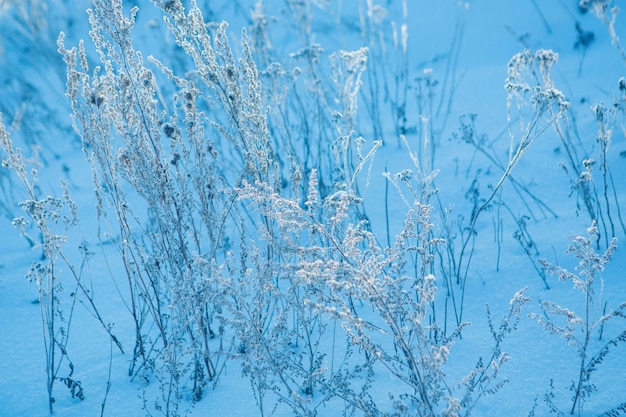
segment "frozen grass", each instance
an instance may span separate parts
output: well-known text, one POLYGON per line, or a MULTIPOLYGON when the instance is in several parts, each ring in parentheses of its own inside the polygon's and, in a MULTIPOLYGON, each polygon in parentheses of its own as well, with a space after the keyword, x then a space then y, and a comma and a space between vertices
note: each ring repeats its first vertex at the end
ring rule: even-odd
MULTIPOLYGON (((541 305, 542 313, 530 315, 549 333, 563 337, 567 344, 575 348, 580 364, 577 371, 578 377, 569 388, 573 393, 573 400, 569 414, 582 414, 584 401, 596 390, 596 385, 591 382, 591 376, 611 350, 619 344, 626 341, 626 330, 611 336, 593 353, 591 339, 597 334, 600 342, 604 336, 603 331, 605 323, 614 318, 626 318, 625 310, 626 304, 623 302, 618 306, 607 311, 607 304, 603 302, 601 289, 604 287, 601 274, 610 261, 616 249, 616 238, 612 240, 602 255, 597 254, 593 248, 593 243, 597 238, 598 231, 594 223, 588 230, 589 237, 576 236, 567 251, 580 261, 575 268, 579 274, 572 273, 566 269, 552 264, 544 260, 539 260, 549 274, 558 276, 560 281, 570 281, 576 290, 580 290, 584 298, 584 310, 581 314, 550 301, 543 301, 541 305)), ((548 397, 549 407, 560 415, 566 415, 553 402, 554 395, 552 391, 548 397)), ((626 402, 607 412, 606 416, 618 413, 626 407, 626 402)))
MULTIPOLYGON (((257 408, 240 412, 264 415, 469 416, 484 413, 524 377, 510 351, 518 352, 533 320, 575 347, 570 403, 560 396, 570 374, 564 371, 535 385, 526 385, 516 414, 620 415, 626 406, 606 384, 590 381, 624 345, 624 287, 611 283, 619 300, 596 297, 600 274, 619 253, 616 241, 626 234, 621 212, 625 191, 615 175, 624 163, 611 149, 617 132, 624 134, 624 78, 616 79, 601 103, 580 105, 559 67, 559 54, 546 48, 509 54, 508 73, 502 61, 502 123, 481 123, 481 107, 460 116, 461 59, 471 6, 457 1, 442 62, 414 63, 411 13, 424 12, 405 1, 386 6, 359 0, 353 9, 342 3, 288 0, 279 4, 233 2, 227 7, 171 0, 129 8, 120 1, 95 0, 89 12, 90 39, 71 47, 64 32, 56 45, 66 67, 68 101, 83 157, 91 169, 92 194, 83 181, 74 187, 87 209, 80 212, 68 185, 42 184, 40 170, 69 179, 70 168, 62 162, 61 175, 54 174, 57 163, 35 157, 52 145, 20 128, 51 121, 44 111, 39 120, 16 104, 0 108, 12 123, 0 126, 3 154, 1 209, 11 218, 23 210, 13 221, 39 257, 28 275, 38 285, 49 411, 80 412, 85 405, 56 400, 68 396, 87 403, 91 372, 81 369, 87 337, 69 329, 85 315, 103 329, 109 345, 96 358, 103 366, 96 410, 102 415, 120 412, 110 398, 117 383, 139 386, 141 402, 129 414, 174 416, 216 411, 214 392, 245 391, 257 408), (575 237, 569 252, 580 260, 576 275, 560 265, 555 249, 561 240, 537 229, 566 224, 572 233, 591 223, 589 238, 575 237), (585 300, 568 299, 552 276, 572 281, 585 300), (243 31, 231 23, 206 21, 218 13, 248 20, 243 31), (553 178, 532 177, 535 164, 550 174, 553 178), (146 42, 146 32, 165 42, 146 42), (78 214, 91 232, 83 234, 78 214)), ((608 1, 580 3, 580 10, 592 7, 620 59, 619 12, 608 1)), ((55 48, 41 33, 45 20, 11 4, 13 28, 27 28, 47 48, 55 48)), ((531 5, 549 32, 551 24, 536 1, 531 5)), ((233 412, 233 403, 220 403, 219 412, 233 412)), ((584 58, 594 50, 592 40, 585 41, 584 58)), ((527 356, 540 357, 538 340, 527 356)), ((16 41, 18 35, 7 29, 3 36, 16 41)), ((28 85, 28 77, 14 77, 19 85, 28 85)), ((573 65, 583 75, 583 58, 573 65)), ((57 3, 35 2, 40 9, 57 3)), ((572 18, 580 38, 581 24, 572 18)))

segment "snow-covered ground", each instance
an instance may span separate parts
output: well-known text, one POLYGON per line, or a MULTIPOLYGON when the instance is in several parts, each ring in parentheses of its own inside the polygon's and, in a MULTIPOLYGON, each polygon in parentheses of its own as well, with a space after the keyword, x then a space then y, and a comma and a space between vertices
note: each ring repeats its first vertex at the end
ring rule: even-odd
MULTIPOLYGON (((611 215, 618 247, 606 269, 596 278, 592 314, 596 320, 617 308, 620 313, 590 333, 588 360, 605 346, 611 348, 590 376, 595 388, 574 415, 626 415, 626 335, 611 345, 610 340, 626 331, 626 253, 622 245, 626 238, 622 218, 626 220, 626 82, 620 91, 619 78, 626 76, 626 58, 610 32, 626 40, 626 14, 607 8, 605 22, 590 10, 583 14, 576 0, 438 0, 349 0, 339 1, 305 0, 311 14, 311 41, 323 45, 322 65, 328 67, 330 54, 337 50, 355 50, 369 42, 359 34, 368 11, 389 10, 380 26, 386 48, 393 49, 393 27, 401 44, 401 23, 407 23, 407 54, 371 55, 363 79, 357 128, 368 151, 376 137, 367 112, 373 82, 366 73, 376 66, 379 85, 407 58, 406 78, 397 84, 406 87, 407 146, 396 138, 388 97, 381 89, 379 115, 384 143, 359 177, 359 191, 364 200, 362 208, 380 245, 385 248, 403 228, 407 206, 382 173, 415 169, 409 152, 422 154, 423 136, 433 140, 436 197, 431 197, 436 234, 449 222, 458 256, 472 211, 470 187, 485 201, 504 171, 459 134, 463 115, 475 115, 473 127, 486 152, 505 166, 509 156, 509 129, 521 140, 515 101, 511 123, 507 122, 507 63, 516 53, 545 49, 559 53, 551 74, 555 86, 571 104, 566 120, 557 126, 567 126, 581 169, 584 160, 593 159, 596 212, 601 238, 595 250, 601 254, 607 249, 607 229, 611 215), (606 156, 614 184, 604 191, 597 119, 590 106, 602 103, 608 108, 605 120, 613 139, 606 156), (433 109, 419 109, 417 76, 435 81, 433 109), (420 129, 431 121, 426 134, 420 129)), ((84 39, 92 67, 98 59, 90 39, 86 0, 0 1, 0 112, 8 132, 29 162, 34 160, 33 145, 39 146, 39 196, 63 194, 59 179, 64 179, 79 208, 80 228, 72 227, 64 250, 78 267, 81 263, 79 245, 84 242, 94 254, 82 271, 99 312, 126 350, 121 354, 93 315, 85 297, 76 296, 67 348, 74 367, 73 380, 80 381, 85 399, 73 398, 61 380, 54 382, 55 416, 114 416, 163 415, 154 405, 164 390, 155 379, 148 385, 127 375, 134 341, 134 325, 128 309, 128 287, 115 235, 109 241, 97 239, 99 229, 91 171, 71 122, 71 106, 65 95, 65 66, 55 44, 58 31, 65 32, 67 49, 84 39)), ((471 322, 455 341, 443 371, 453 393, 462 392, 462 381, 481 357, 488 360, 494 347, 485 306, 489 306, 495 329, 509 310, 509 301, 521 288, 531 300, 524 305, 517 328, 505 337, 501 349, 511 357, 498 371, 498 378, 509 381, 492 395, 485 395, 470 413, 476 416, 540 416, 552 414, 545 395, 553 393, 553 405, 569 415, 574 394, 569 388, 578 378, 581 358, 567 339, 543 330, 536 320, 556 316, 544 315, 540 302, 551 301, 582 316, 586 306, 584 294, 569 281, 562 282, 542 269, 539 257, 574 272, 578 261, 565 252, 575 236, 586 236, 591 223, 557 129, 552 124, 530 145, 512 171, 517 188, 508 179, 476 221, 471 258, 463 284, 453 283, 457 303, 463 307, 462 322, 471 322), (515 236, 533 240, 527 255, 515 236), (526 218, 525 229, 515 222, 526 218)), ((17 203, 27 198, 14 173, 3 167, 0 173, 0 361, 0 416, 45 416, 49 414, 43 322, 37 284, 24 278, 32 262, 41 259, 41 248, 32 248, 11 223, 12 217, 24 215, 17 203)), ((242 376, 241 357, 221 358, 218 380, 208 383, 202 400, 192 403, 186 393, 181 403, 181 415, 261 416, 248 376, 242 376)), ((181 51, 152 1, 124 1, 126 14, 134 4, 140 8, 132 35, 135 49, 154 56, 178 73, 186 64, 178 61, 181 51)), ((301 47, 289 9, 300 2, 270 0, 262 2, 272 33, 273 52, 284 61, 301 47)), ((229 36, 237 46, 244 26, 250 32, 253 1, 197 1, 207 20, 229 22, 229 36)), ((383 412, 392 412, 388 395, 402 393, 397 381, 378 366, 369 391, 383 412)), ((436 268, 438 325, 455 326, 444 275, 436 268)), ((79 290, 65 265, 60 271, 66 316, 72 307, 69 295, 79 290)), ((268 397, 264 415, 293 416, 292 410, 268 397)), ((338 416, 344 411, 332 401, 316 410, 319 416, 338 416)), ((623 6, 621 1, 596 0, 591 5, 623 6)), ((321 342, 330 347, 329 331, 321 342)), ((368 307, 358 311, 367 321, 368 307)), ((330 150, 331 142, 319 146, 330 150)))

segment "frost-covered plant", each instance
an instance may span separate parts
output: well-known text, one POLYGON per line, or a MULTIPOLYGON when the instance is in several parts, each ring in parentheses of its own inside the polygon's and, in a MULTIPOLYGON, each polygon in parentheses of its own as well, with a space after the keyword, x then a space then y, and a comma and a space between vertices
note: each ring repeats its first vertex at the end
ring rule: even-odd
MULTIPOLYGON (((329 296, 329 280, 336 281, 338 274, 347 279, 349 274, 346 255, 341 253, 342 240, 350 233, 349 219, 356 215, 354 198, 346 191, 341 190, 321 201, 316 170, 309 174, 308 193, 302 206, 298 195, 286 199, 263 183, 252 184, 246 183, 238 190, 239 198, 250 202, 260 218, 259 240, 241 249, 250 265, 233 291, 230 326, 235 330, 239 341, 238 352, 243 364, 244 374, 250 378, 260 410, 263 415, 267 412, 266 402, 273 400, 290 408, 298 415, 314 416, 324 404, 344 400, 346 408, 367 414, 374 411, 375 406, 368 398, 369 362, 356 353, 354 344, 347 341, 347 336, 338 328, 344 321, 335 313, 345 305, 329 296), (316 269, 329 267, 325 274, 316 269)), ((352 306, 351 314, 356 314, 352 300, 347 302, 352 306)))
POLYGON ((508 76, 505 83, 505 88, 507 92, 507 113, 509 140, 507 156, 507 161, 502 167, 503 171, 496 184, 491 186, 488 196, 482 199, 472 212, 467 231, 462 238, 460 250, 456 264, 456 275, 457 283, 465 282, 468 264, 471 260, 471 246, 479 217, 487 209, 491 206, 494 200, 499 194, 504 184, 508 182, 514 169, 519 163, 526 152, 539 136, 563 117, 569 106, 569 102, 565 98, 562 92, 556 88, 551 76, 552 70, 558 59, 558 54, 552 51, 540 49, 535 52, 527 50, 512 57, 508 64, 508 76), (518 130, 514 127, 515 121, 519 126, 518 130))
POLYGON ((154 404, 156 410, 168 416, 179 414, 179 404, 188 395, 194 402, 201 398, 204 386, 217 377, 220 345, 215 318, 221 308, 220 288, 232 240, 236 241, 240 215, 228 186, 246 179, 273 182, 272 150, 268 146, 257 73, 244 39, 244 57, 237 64, 226 38, 226 25, 221 25, 214 38, 210 36, 199 9, 193 6, 187 15, 180 2, 167 1, 162 4, 177 40, 192 59, 197 68, 193 80, 178 76, 169 68, 155 60, 155 64, 173 83, 175 92, 169 104, 158 101, 159 78, 144 65, 143 56, 132 47, 131 34, 137 9, 132 9, 130 18, 124 15, 121 1, 96 1, 90 13, 91 35, 102 66, 90 70, 82 41, 78 50, 65 48, 63 35, 59 40, 59 48, 68 66, 67 94, 72 104, 75 127, 82 139, 84 152, 91 164, 101 224, 116 243, 128 281, 127 304, 135 326, 135 345, 129 369, 130 375, 159 380, 163 397, 154 404))
MULTIPOLYGON (((619 344, 626 341, 626 330, 621 331, 599 346, 591 340, 594 332, 601 332, 606 322, 613 319, 626 317, 626 301, 609 312, 601 309, 603 302, 601 293, 597 294, 598 288, 603 288, 602 272, 609 263, 617 248, 616 239, 612 239, 603 254, 596 253, 593 246, 599 232, 593 223, 588 230, 588 237, 576 236, 572 238, 572 243, 566 252, 579 260, 574 273, 562 267, 552 264, 543 258, 539 261, 549 274, 557 276, 560 281, 569 281, 582 296, 584 305, 582 311, 576 311, 568 307, 563 307, 553 301, 543 301, 541 305, 542 313, 535 313, 530 316, 549 333, 563 337, 567 343, 575 349, 579 360, 579 365, 576 369, 576 377, 571 383, 572 403, 568 413, 581 415, 586 400, 597 389, 591 378, 610 351, 619 344)), ((551 409, 559 414, 563 414, 553 402, 552 397, 548 396, 547 400, 551 409)), ((623 410, 626 404, 622 404, 612 410, 623 410)))
MULTIPOLYGON (((216 377, 213 319, 220 318, 220 338, 231 329, 221 327, 228 322, 239 336, 244 352, 260 344, 234 322, 248 311, 247 326, 258 331, 264 324, 278 326, 272 313, 264 323, 263 313, 273 312, 275 302, 302 307, 297 290, 287 292, 287 299, 276 298, 269 289, 275 273, 283 267, 289 249, 268 215, 251 224, 270 244, 239 253, 241 264, 235 266, 232 247, 250 226, 233 190, 246 182, 263 185, 278 193, 281 185, 266 119, 265 95, 246 33, 242 33, 242 57, 237 61, 227 39, 227 24, 210 29, 194 1, 187 12, 180 1, 157 2, 175 38, 195 66, 191 74, 179 75, 155 58, 151 61, 172 81, 176 90, 171 107, 158 100, 159 78, 146 68, 141 54, 134 50, 130 36, 137 8, 132 9, 130 18, 123 15, 121 2, 96 1, 90 13, 91 33, 102 66, 91 71, 83 44, 77 49, 66 49, 62 35, 58 46, 68 65, 68 95, 72 104, 75 126, 92 167, 100 220, 118 230, 113 232, 128 279, 128 306, 135 325, 135 346, 129 373, 159 380, 163 397, 155 403, 156 410, 167 415, 176 414, 188 388, 194 401, 201 397, 203 387, 216 377), (238 289, 231 276, 238 269, 241 277, 255 277, 238 289), (231 306, 222 296, 227 290, 235 299, 231 317, 222 310, 231 306)), ((361 141, 353 138, 356 98, 365 61, 364 51, 338 53, 334 66, 335 83, 346 87, 338 93, 337 163, 342 192, 355 200, 357 175, 374 152, 361 153, 361 141)), ((308 323, 302 310, 293 310, 303 339, 312 339, 317 323, 308 323)), ((313 351, 307 358, 309 370, 320 360, 313 351)), ((278 336, 266 340, 269 344, 281 340, 278 336)), ((218 351, 229 350, 220 340, 218 351)), ((294 163, 294 179, 300 168, 294 163)))
POLYGON ((28 237, 28 225, 31 221, 41 234, 41 240, 34 238, 28 239, 37 243, 34 248, 42 250, 41 260, 33 263, 27 275, 28 280, 37 284, 39 295, 39 302, 41 313, 46 362, 47 387, 49 410, 53 413, 54 395, 54 385, 56 381, 67 380, 73 396, 84 399, 83 391, 79 381, 73 380, 74 366, 70 359, 66 348, 69 338, 75 298, 72 297, 69 312, 62 307, 60 293, 64 292, 59 275, 58 266, 62 246, 67 240, 65 233, 75 220, 74 216, 68 217, 65 211, 67 201, 50 196, 41 198, 36 190, 37 170, 33 168, 29 176, 20 150, 14 148, 0 120, 0 145, 8 158, 2 164, 13 171, 17 176, 21 186, 26 190, 29 199, 19 204, 28 219, 21 217, 14 218, 13 225, 28 237), (68 377, 61 377, 60 372, 65 367, 69 369, 68 377))
POLYGON ((360 196, 357 179, 360 172, 368 162, 372 161, 377 149, 383 144, 380 140, 374 141, 370 151, 364 154, 363 147, 365 140, 361 137, 355 137, 359 90, 362 84, 361 77, 366 68, 367 60, 367 47, 354 51, 339 51, 330 55, 331 69, 331 78, 337 92, 337 109, 332 111, 333 123, 336 129, 335 138, 332 145, 333 152, 335 159, 335 166, 340 174, 335 178, 334 189, 347 192, 353 198, 360 196))
POLYGON ((481 359, 462 382, 454 384, 445 376, 445 365, 451 348, 461 329, 445 337, 431 315, 437 290, 431 268, 436 248, 443 240, 433 237, 430 217, 432 206, 416 202, 407 215, 405 226, 392 247, 383 250, 364 223, 359 220, 349 193, 342 191, 319 202, 316 184, 312 182, 303 208, 295 200, 285 199, 262 184, 246 184, 240 191, 240 197, 251 200, 259 214, 268 219, 275 229, 274 233, 263 233, 264 239, 281 237, 268 243, 268 247, 280 249, 281 257, 255 256, 256 264, 245 279, 258 285, 255 297, 235 307, 241 311, 239 329, 245 343, 241 351, 247 373, 253 378, 258 400, 271 392, 300 415, 315 415, 321 405, 340 399, 349 405, 351 410, 372 416, 387 415, 386 406, 374 398, 370 389, 372 372, 389 374, 394 382, 392 407, 398 415, 441 416, 469 415, 481 397, 497 392, 505 381, 499 379, 499 368, 510 358, 501 350, 504 337, 516 328, 522 306, 529 300, 521 291, 512 299, 510 311, 497 329, 489 319, 495 345, 487 362, 481 359), (343 336, 338 337, 331 326, 335 322, 340 323, 343 336), (330 349, 319 341, 331 337, 335 341, 330 349), (282 265, 272 266, 279 259, 282 265))
MULTIPOLYGON (((525 182, 511 173, 508 178, 508 182, 518 198, 516 203, 523 205, 529 214, 519 216, 511 209, 517 205, 512 202, 510 196, 505 199, 502 188, 495 196, 493 204, 495 208, 493 211, 494 237, 497 243, 497 252, 496 269, 500 270, 501 248, 504 227, 501 215, 502 209, 510 214, 517 228, 512 236, 519 242, 524 253, 529 259, 542 280, 545 288, 549 290, 549 286, 545 278, 545 274, 538 268, 535 258, 539 255, 537 246, 531 237, 527 228, 527 220, 537 220, 540 213, 545 219, 549 216, 556 218, 557 214, 541 199, 537 196, 525 182), (530 252, 536 252, 533 256, 530 252)), ((458 137, 466 143, 471 145, 481 154, 486 157, 488 162, 503 172, 507 169, 501 160, 497 150, 493 146, 487 135, 477 132, 476 115, 466 115, 461 118, 461 125, 458 137)), ((477 173, 465 196, 471 203, 472 217, 485 201, 485 197, 481 194, 480 179, 483 169, 478 167, 477 173)), ((469 231, 462 231, 462 235, 469 231)))
POLYGON ((599 207, 598 211, 604 230, 605 244, 608 244, 608 239, 616 236, 616 223, 618 223, 626 236, 626 226, 623 221, 612 172, 608 163, 609 150, 612 140, 613 128, 615 124, 617 109, 618 106, 612 106, 608 108, 601 104, 592 107, 598 127, 598 133, 596 139, 600 149, 600 154, 599 169, 602 176, 602 181, 599 192, 602 199, 602 204, 598 202, 599 207))
POLYGON ((481 357, 472 371, 465 377, 460 385, 465 391, 459 404, 464 412, 457 415, 470 416, 474 407, 482 397, 496 394, 509 380, 500 378, 499 372, 502 365, 512 359, 503 349, 504 340, 508 335, 517 330, 521 315, 521 310, 531 299, 525 295, 526 287, 515 293, 509 304, 509 311, 502 319, 497 329, 493 322, 489 306, 486 307, 489 330, 493 339, 493 345, 489 359, 485 360, 481 357))
MULTIPOLYGON (((508 74, 504 85, 507 95, 508 144, 504 160, 500 156, 502 149, 487 141, 486 136, 478 133, 475 125, 476 115, 461 116, 460 132, 454 136, 471 145, 500 171, 494 184, 489 184, 487 194, 481 193, 479 179, 475 178, 467 188, 466 197, 470 204, 467 215, 460 213, 455 221, 445 202, 436 193, 434 198, 437 204, 441 221, 442 234, 446 239, 445 251, 439 250, 440 269, 446 279, 448 294, 452 298, 457 326, 462 323, 464 294, 467 278, 473 272, 470 268, 479 226, 479 219, 495 206, 501 207, 504 201, 503 194, 506 184, 510 184, 520 199, 522 204, 530 209, 530 201, 540 212, 555 215, 546 204, 534 195, 525 184, 513 175, 515 169, 531 146, 546 130, 558 123, 570 106, 561 91, 557 89, 552 78, 552 70, 559 56, 552 51, 540 49, 534 52, 527 50, 512 57, 508 64, 508 74), (456 296, 454 292, 453 283, 460 287, 460 295, 456 296)), ((502 231, 502 223, 499 209, 495 209, 496 239, 499 248, 502 231)), ((427 178, 430 173, 426 170, 421 176, 427 178)), ((498 255, 496 265, 500 262, 498 255)))
POLYGON ((13 221, 13 225, 34 244, 33 249, 41 251, 40 259, 33 262, 26 276, 30 282, 35 282, 38 288, 46 361, 47 387, 49 410, 53 412, 55 382, 60 382, 67 386, 73 398, 84 399, 83 387, 74 375, 75 369, 67 350, 75 303, 80 301, 99 322, 123 354, 122 345, 112 333, 110 325, 105 323, 96 306, 93 294, 83 279, 83 269, 87 264, 90 253, 85 243, 81 243, 80 250, 82 258, 80 267, 75 267, 63 250, 68 231, 73 228, 79 228, 77 204, 71 199, 67 186, 62 182, 64 192, 62 198, 50 196, 41 197, 38 182, 38 172, 35 167, 28 173, 26 163, 19 148, 14 148, 0 117, 0 146, 6 158, 2 162, 3 167, 8 168, 17 178, 17 182, 26 194, 28 199, 18 204, 27 217, 16 217, 13 221), (67 298, 64 294, 64 287, 74 287, 67 298), (36 237, 31 236, 33 227, 40 234, 36 237), (75 280, 69 282, 62 277, 70 275, 75 280), (69 303, 69 307, 63 305, 64 301, 69 303))
MULTIPOLYGON (((626 235, 626 226, 622 217, 621 208, 610 164, 610 152, 614 129, 617 123, 620 111, 623 111, 623 97, 614 99, 613 105, 607 106, 603 103, 596 104, 591 107, 597 126, 596 142, 600 151, 595 155, 588 151, 582 150, 588 156, 580 161, 578 155, 581 151, 572 140, 572 130, 575 126, 570 125, 570 121, 567 117, 555 124, 556 130, 566 150, 568 164, 559 163, 569 177, 573 194, 575 190, 577 197, 577 211, 581 205, 588 214, 591 221, 596 223, 600 233, 596 236, 599 246, 601 239, 606 246, 611 238, 615 237, 619 226, 626 235), (601 175, 598 180, 598 171, 601 175)), ((621 78, 618 84, 622 94, 626 85, 621 78)))

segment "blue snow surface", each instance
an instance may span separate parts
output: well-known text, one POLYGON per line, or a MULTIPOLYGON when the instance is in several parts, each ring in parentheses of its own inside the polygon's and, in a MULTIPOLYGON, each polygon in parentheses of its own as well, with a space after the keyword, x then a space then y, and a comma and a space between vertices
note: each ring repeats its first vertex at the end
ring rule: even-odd
MULTIPOLYGON (((289 137, 294 148, 302 145, 303 121, 333 123, 340 93, 332 84, 332 53, 368 47, 366 67, 361 75, 352 138, 363 137, 361 153, 352 153, 354 167, 364 160, 359 173, 348 179, 359 194, 359 211, 383 254, 402 232, 413 202, 430 202, 433 237, 441 238, 431 267, 437 294, 419 325, 428 329, 433 348, 447 343, 441 393, 434 410, 417 406, 419 381, 403 381, 373 353, 378 347, 391 357, 399 354, 370 299, 354 300, 354 309, 372 329, 373 346, 367 385, 364 371, 344 377, 376 406, 354 407, 354 397, 342 397, 338 388, 317 386, 311 391, 289 392, 274 373, 260 398, 259 380, 244 367, 266 359, 248 357, 236 331, 210 341, 218 368, 216 378, 205 380, 202 398, 195 401, 189 381, 181 382, 177 409, 168 410, 163 368, 133 370, 129 376, 136 336, 131 313, 128 277, 120 256, 126 244, 120 237, 110 202, 98 209, 92 173, 77 127, 66 91, 67 71, 56 42, 61 31, 68 50, 83 41, 92 72, 101 62, 89 34, 88 0, 0 0, 0 115, 14 146, 20 148, 27 165, 26 176, 37 169, 36 198, 63 197, 62 179, 77 205, 80 224, 66 232, 61 219, 52 232, 67 236, 62 256, 53 258, 63 318, 55 324, 57 338, 65 337, 72 370, 54 345, 59 372, 53 386, 53 416, 277 416, 308 415, 469 416, 626 415, 626 258, 622 243, 626 238, 626 67, 626 17, 621 0, 529 0, 272 0, 195 0, 212 35, 221 21, 228 22, 227 35, 236 58, 242 57, 242 28, 253 41, 263 28, 272 49, 251 49, 261 74, 273 60, 303 80, 300 85, 285 75, 283 85, 263 85, 268 115, 277 109, 269 90, 279 95, 297 88, 305 101, 317 87, 325 90, 326 100, 318 107, 292 99, 285 102, 300 125, 278 124, 268 134, 289 137), (594 278, 592 297, 551 271, 539 259, 588 279, 568 246, 590 238, 590 250, 602 256, 613 235, 618 245, 607 265, 594 278), (514 57, 539 59, 520 76, 529 83, 525 102, 507 97, 506 80, 514 57), (544 92, 558 95, 568 110, 553 108, 534 121, 532 94, 543 81, 544 92), (499 342, 497 337, 515 294, 522 290, 528 299, 499 342), (302 55, 319 49, 319 84, 314 83, 302 55), (558 56, 546 86, 540 59, 558 56), (587 388, 575 398, 582 362, 588 373, 587 388), (461 333, 445 342, 434 335, 435 323, 447 337, 463 322, 461 333), (90 296, 104 324, 125 349, 122 354, 95 315, 90 296), (419 182, 430 176, 426 194, 420 194, 419 182), (551 333, 537 323, 551 321, 557 325, 551 333), (594 217, 600 238, 588 235, 594 217), (542 302, 554 303, 558 310, 542 310, 542 302), (306 406, 292 410, 290 400, 306 406), (88 291, 82 294, 75 273, 88 291), (458 259, 464 242, 470 246, 458 259)), ((15 227, 14 218, 28 218, 27 206, 17 204, 31 198, 17 174, 2 165, 0 179, 0 416, 50 416, 46 358, 49 353, 46 284, 24 278, 34 265, 50 265, 41 249, 41 235, 31 222, 26 239, 15 227)), ((160 87, 153 93, 159 108, 171 114, 176 88, 149 56, 169 67, 179 77, 199 78, 153 1, 123 1, 124 15, 138 8, 131 38, 160 87)), ((337 381, 338 372, 367 357, 361 346, 339 360, 348 341, 341 317, 326 311, 310 324, 324 330, 316 345, 321 358, 316 370, 324 381, 337 381)), ((141 194, 126 194, 140 218, 131 227, 134 236, 147 241, 152 229, 141 194)), ((312 126, 311 132, 332 132, 312 138, 312 148, 333 159, 340 131, 312 126)), ((289 149, 276 146, 285 191, 291 189, 289 149)), ((320 197, 341 200, 344 190, 331 188, 339 174, 322 170, 320 181, 332 190, 320 197)), ((219 166, 232 177, 238 153, 226 147, 219 166)), ((262 253, 262 228, 247 227, 251 257, 253 244, 262 253)), ((244 250, 233 234, 229 256, 237 257, 244 250)), ((153 322, 143 330, 150 337, 157 333, 153 322)), ((398 369, 409 367, 407 358, 394 362, 398 369)), ((311 166, 300 167, 308 182, 311 166)), ((295 346, 294 359, 307 354, 295 346)), ((260 210, 249 208, 250 223, 260 210)), ((305 196, 295 203, 306 211, 305 196)), ((206 121, 207 136, 217 131, 206 121)), ((171 307, 171 300, 162 300, 164 310, 171 307)), ((419 264, 419 250, 410 258, 419 264)), ((189 10, 192 1, 181 2, 189 10)))

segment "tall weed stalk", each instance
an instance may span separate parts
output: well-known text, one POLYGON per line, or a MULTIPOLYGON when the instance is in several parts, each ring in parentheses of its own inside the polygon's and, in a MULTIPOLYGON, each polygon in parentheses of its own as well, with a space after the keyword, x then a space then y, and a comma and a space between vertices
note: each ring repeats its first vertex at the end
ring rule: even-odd
POLYGON ((82 303, 94 318, 99 322, 120 351, 124 353, 122 344, 112 332, 112 324, 105 323, 96 306, 93 291, 84 278, 91 254, 86 243, 82 242, 79 248, 82 259, 79 268, 75 266, 63 249, 70 229, 80 229, 77 204, 71 199, 67 185, 62 181, 63 197, 59 198, 51 196, 41 197, 38 182, 38 172, 35 167, 28 173, 26 163, 19 148, 15 148, 0 118, 0 146, 6 158, 2 162, 3 166, 13 172, 19 185, 25 192, 28 199, 18 204, 27 217, 16 217, 12 222, 29 241, 37 243, 32 248, 41 252, 40 258, 33 262, 26 276, 29 281, 37 283, 39 296, 38 301, 42 319, 46 366, 48 405, 52 414, 55 401, 54 388, 57 380, 69 389, 72 398, 85 399, 84 391, 80 381, 74 375, 75 369, 68 352, 68 346, 76 302, 82 303), (65 287, 74 287, 69 296, 65 295, 65 287), (38 233, 37 237, 32 236, 33 227, 38 233), (73 278, 73 282, 66 279, 67 276, 73 278), (66 301, 70 306, 64 306, 66 301))
MULTIPOLYGON (((570 387, 572 396, 569 414, 581 415, 585 402, 597 388, 591 377, 610 352, 619 344, 626 341, 626 330, 622 330, 601 344, 593 343, 593 336, 597 331, 600 336, 605 324, 610 320, 626 317, 626 303, 622 303, 612 310, 606 312, 606 306, 602 309, 603 301, 602 297, 603 281, 601 273, 609 263, 617 248, 616 238, 613 238, 604 252, 600 254, 595 252, 594 245, 599 232, 596 225, 592 224, 588 231, 588 237, 576 236, 572 238, 572 243, 566 251, 579 261, 575 269, 576 273, 542 259, 538 260, 549 274, 557 276, 560 281, 567 281, 573 284, 575 290, 579 291, 582 298, 582 311, 577 311, 569 307, 563 307, 554 302, 546 301, 541 303, 542 314, 535 313, 531 315, 548 333, 560 336, 575 349, 579 362, 575 369, 576 376, 570 387)), ((547 396, 551 409, 563 414, 553 402, 552 396, 547 396)), ((624 409, 624 403, 612 410, 612 413, 624 409)))

